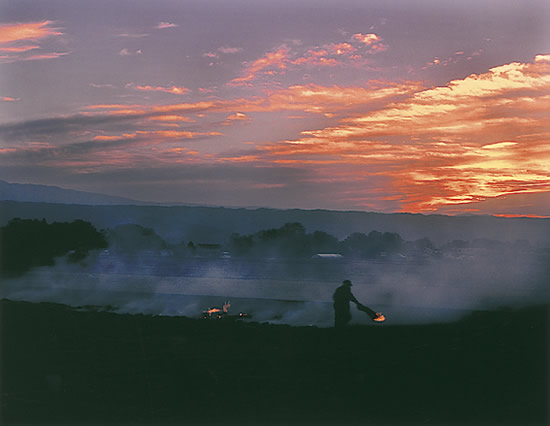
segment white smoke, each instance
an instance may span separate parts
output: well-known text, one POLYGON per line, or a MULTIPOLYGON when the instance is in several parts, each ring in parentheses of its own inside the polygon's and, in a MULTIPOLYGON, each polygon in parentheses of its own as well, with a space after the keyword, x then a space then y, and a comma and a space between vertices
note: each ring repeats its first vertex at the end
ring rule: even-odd
MULTIPOLYGON (((142 253, 130 260, 111 256, 94 255, 86 260, 86 265, 68 264, 59 258, 55 267, 36 268, 21 277, 2 281, 0 297, 15 300, 62 303, 72 306, 94 306, 123 313, 199 317, 204 310, 212 306, 221 306, 226 299, 232 302, 231 313, 247 312, 254 321, 298 325, 332 326, 333 317, 331 295, 344 278, 353 281, 352 291, 362 303, 386 315, 388 324, 437 322, 454 320, 473 310, 511 308, 550 301, 549 257, 534 251, 509 250, 503 251, 478 252, 463 256, 433 257, 415 260, 402 258, 382 261, 329 262, 243 261, 232 259, 165 259, 142 253)), ((353 324, 372 324, 370 318, 352 306, 353 324)))

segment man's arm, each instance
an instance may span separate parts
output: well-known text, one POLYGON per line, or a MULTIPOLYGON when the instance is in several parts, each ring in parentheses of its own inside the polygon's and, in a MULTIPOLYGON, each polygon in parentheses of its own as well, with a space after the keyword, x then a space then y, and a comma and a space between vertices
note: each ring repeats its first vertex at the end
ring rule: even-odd
POLYGON ((360 305, 360 303, 355 297, 352 293, 350 289, 349 293, 349 297, 350 301, 354 302, 356 305, 360 305))

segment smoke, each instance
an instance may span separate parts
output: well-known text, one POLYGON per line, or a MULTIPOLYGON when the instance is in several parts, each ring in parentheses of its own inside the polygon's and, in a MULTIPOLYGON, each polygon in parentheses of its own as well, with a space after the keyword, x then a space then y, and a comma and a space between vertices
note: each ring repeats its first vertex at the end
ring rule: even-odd
MULTIPOLYGON (((1 297, 16 300, 63 303, 71 306, 111 310, 122 313, 199 317, 204 310, 230 300, 232 305, 230 313, 247 312, 254 321, 296 325, 332 326, 332 293, 344 278, 353 281, 352 291, 360 302, 386 315, 388 324, 430 323, 455 320, 472 311, 518 307, 550 301, 550 256, 541 251, 506 248, 502 250, 475 250, 465 253, 449 253, 412 259, 401 256, 373 261, 306 260, 302 261, 181 258, 142 251, 129 258, 100 252, 92 254, 82 264, 71 264, 59 258, 54 267, 35 268, 19 278, 4 280, 1 285, 1 297)), ((370 318, 352 306, 352 324, 372 324, 370 318)))

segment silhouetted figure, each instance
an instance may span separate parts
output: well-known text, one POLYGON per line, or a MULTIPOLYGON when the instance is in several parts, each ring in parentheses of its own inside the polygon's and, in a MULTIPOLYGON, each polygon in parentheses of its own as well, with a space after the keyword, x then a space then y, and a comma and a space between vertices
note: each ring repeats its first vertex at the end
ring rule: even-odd
POLYGON ((345 280, 335 291, 333 295, 333 303, 335 315, 335 327, 339 327, 346 326, 352 318, 350 310, 350 302, 354 302, 358 307, 360 304, 351 291, 352 284, 350 280, 345 280))
POLYGON ((339 327, 346 326, 352 318, 350 310, 350 302, 354 302, 359 310, 368 314, 374 322, 380 322, 385 321, 385 317, 382 313, 378 313, 366 306, 360 303, 351 292, 351 288, 352 284, 350 280, 344 280, 341 286, 338 287, 333 294, 333 303, 335 315, 335 327, 339 327))

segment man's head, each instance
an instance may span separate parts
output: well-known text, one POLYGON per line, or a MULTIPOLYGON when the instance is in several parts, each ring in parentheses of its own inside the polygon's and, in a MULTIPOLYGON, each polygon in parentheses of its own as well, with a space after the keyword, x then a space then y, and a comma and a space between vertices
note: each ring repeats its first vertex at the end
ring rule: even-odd
POLYGON ((342 284, 346 286, 352 286, 352 282, 349 280, 344 280, 342 284))

